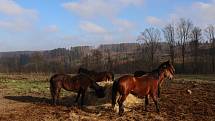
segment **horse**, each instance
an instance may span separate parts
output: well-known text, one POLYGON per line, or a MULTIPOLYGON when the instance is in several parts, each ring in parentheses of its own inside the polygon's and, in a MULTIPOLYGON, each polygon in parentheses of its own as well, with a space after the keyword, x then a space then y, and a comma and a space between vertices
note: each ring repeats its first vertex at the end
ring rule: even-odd
POLYGON ((84 75, 80 74, 76 75, 72 77, 70 75, 62 74, 54 74, 50 79, 50 90, 52 98, 52 101, 55 106, 57 101, 58 101, 59 95, 61 88, 62 88, 68 91, 74 91, 78 90, 78 94, 75 101, 77 103, 80 96, 81 94, 81 107, 84 103, 84 101, 85 93, 88 87, 89 87, 95 90, 96 96, 99 98, 103 98, 105 95, 104 89, 95 82, 95 81, 88 77, 84 75))
POLYGON ((108 81, 113 81, 114 79, 114 74, 111 72, 106 71, 100 72, 98 72, 90 70, 83 68, 79 68, 78 73, 80 74, 84 74, 88 76, 97 82, 108 81))
POLYGON ((140 98, 144 98, 145 96, 145 110, 147 111, 148 100, 148 96, 150 96, 153 100, 155 104, 157 112, 159 112, 160 111, 157 98, 157 93, 159 84, 159 80, 161 80, 164 78, 168 78, 171 80, 173 79, 174 75, 174 67, 169 63, 165 63, 164 65, 160 66, 161 67, 157 69, 151 73, 146 74, 140 77, 135 77, 131 75, 126 75, 121 77, 116 81, 114 81, 112 88, 112 106, 114 109, 116 102, 116 96, 118 91, 120 95, 117 101, 117 102, 119 105, 119 115, 122 115, 124 112, 124 107, 123 103, 126 99, 126 98, 130 93, 140 98))
POLYGON ((97 72, 92 70, 90 70, 80 67, 78 71, 78 74, 82 73, 83 74, 97 74, 97 72))
MULTIPOLYGON (((143 75, 150 73, 156 73, 157 71, 158 70, 162 68, 164 66, 168 66, 166 65, 172 66, 168 64, 170 64, 170 63, 169 59, 168 61, 162 63, 157 69, 153 70, 150 72, 145 71, 141 70, 137 71, 134 72, 134 77, 141 77, 143 75)), ((160 99, 161 87, 165 78, 159 81, 158 92, 158 96, 160 99)), ((172 68, 174 73, 175 73, 175 70, 173 66, 172 68)))

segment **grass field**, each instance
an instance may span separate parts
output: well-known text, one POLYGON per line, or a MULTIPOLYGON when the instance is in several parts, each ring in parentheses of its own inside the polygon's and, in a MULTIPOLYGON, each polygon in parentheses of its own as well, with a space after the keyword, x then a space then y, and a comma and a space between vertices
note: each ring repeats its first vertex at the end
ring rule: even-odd
MULTIPOLYGON (((182 121, 198 120, 213 121, 215 118, 215 75, 176 75, 176 79, 172 81, 167 80, 164 84, 160 101, 161 113, 157 114, 155 110, 154 104, 150 100, 149 112, 145 112, 142 108, 144 104, 142 100, 132 97, 128 98, 128 103, 126 103, 126 109, 125 116, 119 117, 116 111, 111 109, 110 100, 110 88, 107 87, 106 92, 108 96, 103 99, 98 99, 92 96, 93 97, 88 96, 86 100, 86 105, 84 108, 80 108, 75 104, 73 103, 74 97, 77 93, 66 91, 62 91, 61 96, 61 104, 57 106, 50 105, 49 79, 51 75, 47 74, 9 74, 0 74, 0 120, 21 120, 19 121, 27 120, 25 121, 31 120, 35 121, 40 120, 50 121, 55 120, 85 120, 89 121, 94 120, 118 120, 116 121, 125 120, 146 120, 167 121, 184 120, 182 121), (187 93, 187 90, 191 90, 192 94, 187 93)), ((111 83, 100 84, 105 85, 111 87, 111 83)), ((87 93, 90 95, 95 95, 92 93, 87 93)), ((118 78, 120 75, 117 75, 118 78)))

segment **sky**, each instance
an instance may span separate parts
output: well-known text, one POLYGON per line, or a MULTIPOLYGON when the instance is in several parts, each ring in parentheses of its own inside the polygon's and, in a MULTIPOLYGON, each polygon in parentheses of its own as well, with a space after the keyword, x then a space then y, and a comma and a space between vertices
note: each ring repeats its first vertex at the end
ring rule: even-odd
POLYGON ((58 48, 69 48, 73 46, 89 45, 95 47, 101 44, 119 43, 136 42, 137 37, 147 28, 152 27, 161 28, 170 23, 177 23, 178 18, 187 18, 192 20, 194 24, 204 28, 207 24, 215 24, 215 0, 0 0, 0 52, 13 51, 40 50, 48 50, 58 48))

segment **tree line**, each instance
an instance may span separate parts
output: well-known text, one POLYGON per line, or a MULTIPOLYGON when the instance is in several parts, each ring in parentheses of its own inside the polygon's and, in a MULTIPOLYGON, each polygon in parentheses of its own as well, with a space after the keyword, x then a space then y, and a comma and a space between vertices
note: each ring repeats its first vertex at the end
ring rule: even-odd
POLYGON ((151 27, 144 29, 133 43, 110 44, 106 45, 100 45, 97 49, 90 46, 85 46, 71 47, 70 49, 60 48, 48 51, 40 51, 29 53, 10 54, 9 52, 0 56, 0 72, 5 73, 60 73, 76 73, 79 67, 83 67, 99 71, 103 71, 105 70, 112 71, 115 73, 132 73, 137 70, 142 70, 149 71, 155 68, 163 61, 168 59, 172 62, 176 69, 176 73, 192 74, 215 73, 215 25, 208 25, 207 27, 203 28, 193 24, 192 20, 182 18, 176 23, 170 23, 166 25, 162 28, 151 27))

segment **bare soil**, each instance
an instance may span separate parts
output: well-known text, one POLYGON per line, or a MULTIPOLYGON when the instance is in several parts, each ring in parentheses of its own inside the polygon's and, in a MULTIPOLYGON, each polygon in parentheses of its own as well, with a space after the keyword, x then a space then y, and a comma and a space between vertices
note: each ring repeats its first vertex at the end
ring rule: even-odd
POLYGON ((144 111, 144 103, 139 103, 132 106, 126 106, 126 111, 123 116, 119 116, 116 110, 112 110, 109 101, 105 104, 91 105, 86 105, 82 108, 77 105, 73 103, 74 99, 74 96, 64 97, 60 98, 61 102, 58 106, 54 106, 50 105, 50 97, 39 93, 19 94, 21 93, 14 94, 12 88, 8 87, 3 84, 0 84, 0 120, 3 121, 80 121, 111 121, 109 120, 118 121, 170 121, 215 121, 215 84, 207 82, 203 83, 194 82, 184 80, 182 81, 178 80, 173 82, 167 81, 163 86, 161 94, 161 98, 159 100, 161 111, 159 114, 155 112, 155 108, 154 104, 151 99, 150 104, 148 108, 148 112, 144 111), (189 94, 187 90, 189 90, 193 93, 189 94))

